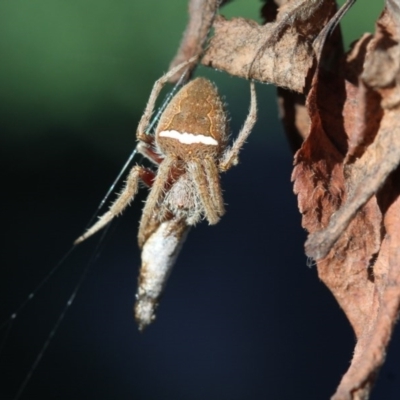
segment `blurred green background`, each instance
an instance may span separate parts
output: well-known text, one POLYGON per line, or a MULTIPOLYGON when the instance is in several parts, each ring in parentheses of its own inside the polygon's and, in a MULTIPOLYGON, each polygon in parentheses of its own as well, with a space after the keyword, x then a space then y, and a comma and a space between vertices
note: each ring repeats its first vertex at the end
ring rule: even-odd
MULTIPOLYGON (((75 143, 85 142, 104 155, 122 157, 128 145, 133 147, 135 127, 153 83, 167 69, 179 43, 187 20, 187 0, 158 1, 118 0, 69 0, 21 0, 7 1, 1 0, 0 5, 0 119, 3 144, 18 153, 18 149, 37 146, 44 152, 43 157, 39 157, 33 162, 42 163, 52 156, 45 151, 47 138, 68 131, 75 143)), ((234 126, 240 126, 247 109, 247 82, 201 68, 197 73, 212 77, 227 99, 234 126)), ((365 31, 374 31, 373 21, 380 12, 383 1, 358 1, 343 20, 346 45, 365 31)), ((285 145, 280 130, 277 126, 274 88, 263 84, 258 90, 262 102, 259 126, 264 125, 275 128, 267 134, 259 128, 253 140, 285 145)), ((220 11, 227 17, 242 16, 260 21, 259 15, 260 0, 235 0, 220 11)), ((63 152, 63 148, 55 149, 57 141, 51 141, 52 151, 63 152)))

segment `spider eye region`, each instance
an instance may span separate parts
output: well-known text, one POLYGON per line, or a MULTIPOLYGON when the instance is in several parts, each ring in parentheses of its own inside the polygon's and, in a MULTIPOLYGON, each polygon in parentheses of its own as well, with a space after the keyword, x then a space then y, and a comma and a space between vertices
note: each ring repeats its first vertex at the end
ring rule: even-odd
POLYGON ((156 143, 161 152, 166 155, 173 155, 183 160, 188 160, 194 158, 202 158, 207 157, 218 158, 226 146, 227 138, 227 118, 223 103, 219 95, 215 86, 208 80, 204 78, 197 78, 184 86, 174 97, 163 112, 156 130, 156 143))

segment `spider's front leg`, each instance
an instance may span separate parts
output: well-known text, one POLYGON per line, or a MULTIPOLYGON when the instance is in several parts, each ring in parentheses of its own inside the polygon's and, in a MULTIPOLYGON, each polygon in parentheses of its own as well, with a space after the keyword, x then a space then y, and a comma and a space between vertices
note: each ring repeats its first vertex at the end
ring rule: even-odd
POLYGON ((208 158, 203 159, 203 164, 205 171, 208 183, 209 183, 209 188, 210 196, 214 204, 215 209, 216 213, 220 216, 224 216, 225 210, 224 203, 222 193, 218 168, 215 160, 208 158))
POLYGON ((136 134, 138 141, 142 141, 146 143, 152 143, 154 139, 153 136, 148 134, 147 130, 150 124, 151 119, 154 111, 156 101, 162 89, 171 77, 173 76, 183 68, 188 65, 194 62, 198 58, 195 56, 173 68, 165 74, 155 82, 148 101, 143 114, 139 122, 136 134))
POLYGON ((202 204, 203 204, 205 216, 211 226, 219 222, 220 218, 225 213, 223 202, 219 179, 219 173, 215 165, 215 161, 206 157, 205 160, 195 159, 188 162, 187 171, 195 185, 197 192, 202 204))
POLYGON ((228 170, 233 166, 238 164, 238 155, 241 149, 252 130, 256 121, 257 117, 257 103, 254 82, 250 82, 250 90, 251 94, 250 109, 244 124, 242 128, 232 146, 227 149, 223 155, 221 160, 219 164, 219 169, 222 173, 228 170))
POLYGON ((138 191, 139 185, 139 180, 140 180, 150 187, 155 179, 154 172, 141 166, 138 165, 133 167, 129 174, 124 188, 118 197, 110 207, 109 211, 100 217, 99 220, 74 242, 75 245, 82 242, 104 227, 106 225, 115 217, 122 213, 123 211, 130 203, 134 198, 138 191))
POLYGON ((141 248, 148 238, 150 222, 157 218, 155 214, 160 209, 158 207, 164 196, 171 178, 171 170, 175 167, 176 161, 175 157, 170 156, 165 158, 158 168, 158 171, 153 183, 152 188, 148 196, 143 210, 139 228, 138 239, 139 247, 141 248))

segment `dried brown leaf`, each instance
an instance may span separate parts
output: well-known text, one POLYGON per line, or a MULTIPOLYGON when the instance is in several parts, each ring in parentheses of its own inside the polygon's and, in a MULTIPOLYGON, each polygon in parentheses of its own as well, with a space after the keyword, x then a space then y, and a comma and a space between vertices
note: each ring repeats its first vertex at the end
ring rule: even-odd
POLYGON ((292 92, 286 89, 278 88, 278 105, 280 117, 287 137, 293 153, 294 153, 299 149, 309 133, 310 129, 310 119, 307 108, 305 105, 305 96, 299 93, 292 92))
MULTIPOLYGON (((305 95, 296 93, 286 89, 278 88, 278 103, 281 119, 290 145, 294 153, 301 147, 302 143, 308 135, 310 130, 310 120, 305 102, 305 95)), ((313 44, 315 52, 316 61, 323 65, 328 70, 331 66, 343 53, 340 31, 335 29, 337 24, 345 13, 351 6, 353 2, 348 0, 342 7, 330 20, 320 32, 313 44), (329 54, 329 58, 321 60, 320 54, 325 45, 325 52, 329 54), (326 42, 328 36, 330 40, 326 42)), ((266 21, 272 20, 275 12, 275 18, 277 9, 271 6, 275 2, 269 1, 269 7, 263 6, 262 13, 266 21)))
MULTIPOLYGON (((343 115, 344 121, 343 126, 348 134, 348 145, 346 162, 350 162, 354 156, 361 156, 354 163, 346 168, 348 176, 348 199, 345 205, 330 220, 329 224, 324 231, 310 235, 306 245, 306 251, 309 256, 316 259, 325 257, 335 242, 348 225, 357 212, 380 188, 384 183, 387 177, 400 163, 400 116, 397 108, 400 104, 395 100, 399 97, 400 89, 400 79, 400 55, 399 34, 395 42, 391 21, 385 11, 378 22, 378 31, 374 38, 367 43, 367 50, 364 54, 362 43, 366 43, 366 38, 361 39, 356 48, 357 55, 349 56, 350 63, 355 64, 358 56, 358 65, 365 59, 362 76, 369 83, 373 82, 375 91, 365 87, 363 81, 357 82, 357 86, 348 83, 347 97, 343 115), (384 43, 391 42, 388 52, 384 52, 384 43), (389 65, 388 69, 382 68, 388 60, 394 60, 389 65), (399 55, 396 61, 392 58, 393 53, 399 55)), ((350 79, 355 77, 350 75, 350 79)))
POLYGON ((253 21, 237 18, 228 21, 221 17, 217 17, 214 23, 215 32, 205 53, 202 63, 227 72, 233 75, 275 84, 282 87, 302 93, 307 86, 309 77, 315 61, 315 55, 312 43, 334 14, 337 4, 331 0, 298 0, 285 3, 280 7, 276 21, 262 26, 253 21))
POLYGON ((310 233, 305 247, 309 256, 317 260, 318 275, 330 289, 346 314, 356 334, 357 342, 351 366, 343 378, 333 398, 337 400, 352 399, 367 399, 379 369, 385 358, 387 346, 400 309, 400 160, 399 43, 399 24, 396 16, 391 15, 389 6, 379 19, 375 36, 366 35, 361 38, 343 62, 343 68, 331 74, 321 69, 314 77, 307 101, 311 122, 310 133, 295 157, 295 167, 293 173, 294 189, 298 196, 299 208, 303 215, 303 225, 310 233))
MULTIPOLYGON (((332 399, 336 400, 349 399, 366 399, 386 356, 386 349, 390 340, 398 316, 400 304, 400 218, 400 178, 399 169, 391 177, 383 189, 383 195, 379 198, 386 197, 383 201, 380 205, 386 210, 382 225, 385 233, 380 248, 379 254, 373 268, 373 289, 368 291, 364 289, 362 294, 369 307, 368 313, 363 324, 363 330, 359 333, 351 365, 341 382, 335 394, 332 399)), ((358 284, 361 288, 362 280, 358 284)))
POLYGON ((367 399, 384 357, 400 307, 400 0, 387 0, 385 10, 380 17, 374 35, 364 35, 353 47, 348 55, 343 54, 340 32, 335 29, 339 20, 356 0, 348 0, 337 13, 334 0, 268 0, 261 10, 267 24, 261 26, 253 21, 238 18, 228 21, 218 16, 214 22, 215 32, 201 62, 234 75, 279 85, 279 101, 281 116, 293 149, 297 150, 292 178, 302 217, 302 224, 310 233, 306 246, 307 255, 317 260, 318 277, 328 286, 348 318, 356 334, 357 342, 352 362, 333 397, 334 400, 367 399))

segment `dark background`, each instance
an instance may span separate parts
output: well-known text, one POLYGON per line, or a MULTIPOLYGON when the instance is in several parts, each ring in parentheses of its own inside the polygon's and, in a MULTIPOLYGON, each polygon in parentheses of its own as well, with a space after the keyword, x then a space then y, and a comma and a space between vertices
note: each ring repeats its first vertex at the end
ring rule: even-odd
MULTIPOLYGON (((137 227, 145 191, 111 229, 100 254, 20 399, 230 399, 328 399, 349 365, 354 344, 352 329, 328 290, 318 279, 315 268, 307 268, 303 248, 305 236, 290 180, 292 158, 278 120, 274 87, 258 84, 259 121, 242 154, 240 166, 222 176, 228 212, 217 226, 209 227, 204 222, 192 230, 175 267, 159 309, 156 322, 140 335, 131 314, 140 259, 136 241, 137 227)), ((70 248, 73 240, 79 236, 135 144, 134 132, 153 83, 168 67, 186 23, 186 0, 160 1, 31 1, 0 2, 0 100, 2 203, 2 244, 0 278, 1 301, 0 322, 5 321, 70 248)), ((0 356, 0 399, 12 399, 28 372, 90 258, 100 235, 75 249, 54 277, 17 317, 0 356)), ((249 101, 248 82, 201 68, 197 73, 214 79, 229 106, 233 134, 237 133, 246 115, 249 101)), ((400 338, 398 328, 371 399, 395 400, 400 397, 400 338)), ((383 2, 358 2, 343 22, 347 45, 362 32, 370 30, 383 2)), ((236 0, 221 12, 228 17, 239 15, 258 19, 259 1, 236 0)))

